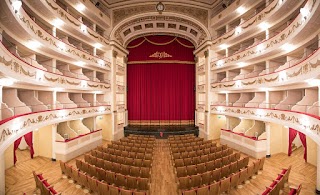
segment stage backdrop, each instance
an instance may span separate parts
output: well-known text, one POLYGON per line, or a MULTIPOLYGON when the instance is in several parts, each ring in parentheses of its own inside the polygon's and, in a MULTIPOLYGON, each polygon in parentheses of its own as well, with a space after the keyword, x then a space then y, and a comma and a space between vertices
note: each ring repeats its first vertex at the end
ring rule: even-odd
POLYGON ((195 65, 193 52, 195 47, 188 41, 181 38, 170 36, 152 36, 142 37, 132 41, 127 48, 129 50, 128 61, 128 70, 127 79, 128 91, 127 95, 128 113, 129 124, 150 123, 160 124, 168 123, 172 124, 177 123, 194 123, 195 101, 195 65))

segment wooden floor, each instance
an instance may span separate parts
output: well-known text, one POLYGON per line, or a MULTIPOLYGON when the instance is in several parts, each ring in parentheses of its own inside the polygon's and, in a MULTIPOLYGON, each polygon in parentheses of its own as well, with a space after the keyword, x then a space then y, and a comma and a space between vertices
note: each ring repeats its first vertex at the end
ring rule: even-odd
MULTIPOLYGON (((78 195, 89 194, 88 191, 80 188, 71 180, 63 178, 61 172, 58 162, 52 162, 49 158, 38 157, 30 159, 28 151, 18 151, 17 153, 18 161, 15 167, 6 170, 6 194, 11 195, 19 195, 25 193, 28 195, 35 194, 40 194, 40 191, 35 189, 35 183, 31 172, 35 169, 38 174, 40 171, 52 186, 53 184, 55 189, 65 195, 78 195)), ((229 193, 232 195, 253 195, 260 194, 264 191, 265 186, 269 186, 273 179, 277 178, 277 174, 281 172, 281 168, 286 168, 290 165, 292 165, 292 170, 289 179, 289 186, 298 186, 301 182, 303 186, 301 194, 306 195, 314 194, 316 178, 316 167, 304 162, 303 157, 303 149, 301 148, 295 151, 294 151, 291 158, 284 154, 277 154, 266 160, 262 174, 257 175, 255 179, 251 179, 247 184, 243 185, 241 189, 234 189, 229 193)), ((173 169, 169 159, 169 150, 166 140, 157 140, 157 146, 155 149, 152 171, 152 179, 150 189, 150 195, 173 195, 177 194, 177 186, 173 169)), ((75 159, 74 159, 67 163, 69 163, 75 166, 75 159)), ((284 188, 284 194, 287 194, 289 187, 284 188)), ((77 157, 77 159, 82 159, 84 155, 77 157)), ((250 162, 255 159, 250 159, 250 162)), ((105 141, 103 145, 107 144, 105 141)))

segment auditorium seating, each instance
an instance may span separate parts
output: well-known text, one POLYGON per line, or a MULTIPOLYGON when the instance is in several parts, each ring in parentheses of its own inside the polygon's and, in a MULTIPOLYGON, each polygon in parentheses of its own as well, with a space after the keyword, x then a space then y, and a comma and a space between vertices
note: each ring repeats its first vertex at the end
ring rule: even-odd
POLYGON ((289 195, 299 195, 302 188, 302 187, 301 183, 298 187, 299 188, 290 188, 290 190, 289 195))
POLYGON ((284 184, 288 182, 289 176, 291 170, 291 166, 290 165, 288 169, 283 169, 282 171, 275 180, 271 183, 269 187, 267 187, 265 191, 261 194, 264 195, 277 195, 281 192, 279 191, 284 188, 284 184))
POLYGON ((55 189, 54 191, 53 185, 52 187, 47 181, 47 179, 44 179, 42 175, 43 174, 36 174, 34 170, 33 173, 33 175, 35 180, 36 186, 36 187, 40 189, 42 195, 58 195, 62 193, 58 193, 55 189))
MULTIPOLYGON (((191 177, 183 177, 179 178, 179 182, 180 194, 185 195, 191 194, 198 195, 218 194, 225 193, 229 193, 231 189, 232 189, 245 182, 249 178, 253 176, 256 172, 248 172, 248 166, 234 173, 232 173, 228 176, 223 178, 221 176, 221 169, 216 169, 210 172, 201 175, 200 186, 194 186, 200 183, 197 178, 193 179, 197 182, 192 182, 191 177), (245 173, 245 177, 241 178, 241 173, 245 173)), ((259 159, 253 163, 258 165, 259 170, 262 170, 264 161, 264 159, 259 159)))

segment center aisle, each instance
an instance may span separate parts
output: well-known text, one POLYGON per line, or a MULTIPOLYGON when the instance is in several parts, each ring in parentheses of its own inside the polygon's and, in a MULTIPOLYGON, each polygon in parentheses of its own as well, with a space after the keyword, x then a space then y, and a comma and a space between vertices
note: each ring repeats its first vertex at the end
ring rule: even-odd
POLYGON ((151 176, 152 182, 151 180, 150 193, 152 195, 176 195, 177 193, 177 184, 175 180, 175 175, 174 173, 172 164, 170 164, 170 152, 169 145, 167 140, 161 140, 157 139, 156 142, 156 146, 154 150, 152 170, 151 176))

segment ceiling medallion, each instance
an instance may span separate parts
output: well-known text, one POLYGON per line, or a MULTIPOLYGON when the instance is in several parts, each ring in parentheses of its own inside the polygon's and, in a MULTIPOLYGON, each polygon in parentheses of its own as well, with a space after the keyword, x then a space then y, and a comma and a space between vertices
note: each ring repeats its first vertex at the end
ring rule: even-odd
POLYGON ((156 5, 156 9, 160 14, 164 11, 165 7, 163 3, 161 2, 160 2, 156 5))

